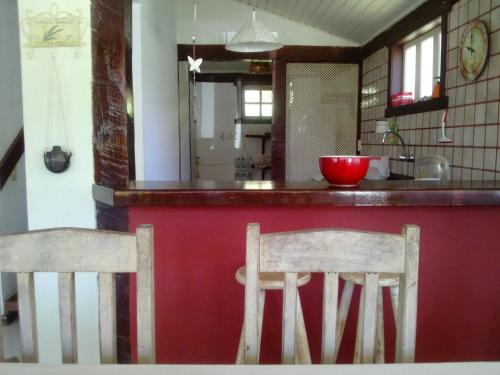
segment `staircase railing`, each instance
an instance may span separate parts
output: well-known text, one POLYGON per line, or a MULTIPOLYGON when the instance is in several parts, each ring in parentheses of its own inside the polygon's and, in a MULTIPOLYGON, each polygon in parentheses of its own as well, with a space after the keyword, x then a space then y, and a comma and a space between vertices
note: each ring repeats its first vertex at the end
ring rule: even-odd
POLYGON ((24 132, 22 128, 8 149, 4 157, 0 161, 0 190, 2 189, 8 180, 22 156, 24 152, 24 132))

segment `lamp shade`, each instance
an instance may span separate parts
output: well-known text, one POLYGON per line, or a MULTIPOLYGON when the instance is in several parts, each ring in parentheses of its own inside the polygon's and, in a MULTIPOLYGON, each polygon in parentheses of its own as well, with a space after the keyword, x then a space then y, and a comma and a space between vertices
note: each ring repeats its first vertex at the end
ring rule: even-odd
POLYGON ((253 11, 253 17, 251 21, 245 23, 239 31, 234 36, 225 48, 230 51, 247 53, 272 51, 284 47, 270 30, 262 23, 255 19, 255 11, 253 11))

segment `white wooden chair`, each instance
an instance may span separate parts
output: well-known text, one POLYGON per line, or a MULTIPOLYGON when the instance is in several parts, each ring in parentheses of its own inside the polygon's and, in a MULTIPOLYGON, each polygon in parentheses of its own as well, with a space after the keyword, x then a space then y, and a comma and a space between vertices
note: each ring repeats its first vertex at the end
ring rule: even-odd
POLYGON ((258 350, 259 277, 259 272, 285 272, 285 283, 283 304, 282 351, 282 363, 293 364, 295 360, 295 341, 297 293, 297 276, 299 272, 324 272, 322 349, 321 362, 327 364, 335 363, 339 273, 354 272, 364 274, 364 290, 362 298, 363 308, 360 315, 362 332, 359 345, 361 363, 373 363, 375 358, 376 338, 376 315, 379 294, 378 282, 380 273, 399 274, 399 297, 397 317, 396 362, 413 362, 415 350, 418 271, 419 245, 419 227, 410 225, 405 226, 401 235, 345 230, 325 229, 267 234, 260 235, 260 228, 258 224, 249 224, 247 228, 246 259, 247 279, 245 289, 245 346, 244 361, 248 364, 257 364, 259 356, 258 350))
MULTIPOLYGON (((35 231, 20 234, 0 236, 0 272, 17 272, 19 315, 21 334, 22 362, 38 362, 38 351, 34 285, 34 272, 59 272, 59 300, 62 354, 63 363, 77 363, 77 343, 74 272, 98 272, 99 308, 100 357, 103 364, 116 363, 117 356, 116 335, 116 309, 114 273, 137 273, 137 354, 139 363, 155 363, 154 293, 153 228, 148 225, 138 227, 135 234, 83 229, 64 228, 35 231)), ((3 358, 3 351, 0 344, 0 362, 3 358)), ((0 342, 2 342, 2 333, 0 329, 0 342)))

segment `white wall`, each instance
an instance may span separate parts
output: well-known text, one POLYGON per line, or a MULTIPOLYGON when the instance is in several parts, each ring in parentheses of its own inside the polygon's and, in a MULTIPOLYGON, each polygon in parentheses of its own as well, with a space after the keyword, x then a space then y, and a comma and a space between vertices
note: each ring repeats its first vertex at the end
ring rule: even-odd
MULTIPOLYGON (((82 37, 83 46, 79 51, 79 57, 75 57, 75 48, 36 49, 32 58, 28 58, 24 34, 21 38, 22 87, 24 107, 24 118, 26 153, 26 170, 28 209, 28 222, 30 230, 53 227, 66 226, 96 228, 95 204, 92 198, 91 188, 93 183, 91 80, 91 46, 89 26, 82 37), (62 101, 61 105, 64 109, 69 135, 69 144, 60 136, 53 137, 50 143, 60 143, 71 150, 73 156, 69 170, 61 174, 53 174, 46 169, 43 162, 43 153, 46 149, 46 136, 48 128, 48 100, 55 95, 49 83, 50 73, 55 63, 60 73, 62 101)), ((58 320, 57 279, 55 275, 37 274, 35 279, 36 285, 36 304, 38 319, 39 354, 41 362, 60 362, 60 345, 58 320)), ((95 274, 77 275, 77 319, 79 355, 80 362, 98 362, 97 287, 95 274)), ((49 10, 51 4, 56 4, 61 11, 75 12, 79 9, 86 22, 90 23, 90 0, 18 0, 20 20, 31 9, 34 14, 49 10)), ((62 128, 62 112, 59 108, 51 124, 61 132, 62 128)))
MULTIPOLYGON (((197 44, 226 44, 225 33, 238 31, 244 23, 251 19, 251 12, 253 8, 249 5, 231 0, 197 0, 197 13, 198 17, 197 28, 197 44)), ((278 33, 278 38, 283 44, 294 45, 353 46, 360 45, 353 41, 327 33, 282 17, 257 9, 256 18, 262 22, 272 31, 278 33)), ((177 0, 177 42, 181 44, 190 44, 193 31, 193 1, 177 0)))
MULTIPOLYGON (((4 156, 7 150, 23 125, 21 78, 19 42, 19 30, 17 24, 17 0, 0 1, 0 46, 1 50, 0 59, 0 159, 4 156)), ((26 194, 26 188, 24 162, 23 157, 11 178, 0 192, 0 234, 23 232, 27 229, 26 194)), ((15 292, 16 286, 14 274, 0 274, 0 315, 4 313, 4 299, 11 297, 15 292)))
POLYGON ((139 136, 136 140, 136 154, 138 179, 155 180, 179 180, 179 126, 176 24, 175 2, 160 0, 134 0, 133 19, 134 54, 133 59, 135 122, 136 132, 139 136))

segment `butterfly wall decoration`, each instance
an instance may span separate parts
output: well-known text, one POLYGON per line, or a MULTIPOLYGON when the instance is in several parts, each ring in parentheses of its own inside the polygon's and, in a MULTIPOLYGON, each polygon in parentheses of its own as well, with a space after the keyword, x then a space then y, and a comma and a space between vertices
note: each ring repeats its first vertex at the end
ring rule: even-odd
POLYGON ((203 61, 203 59, 202 58, 196 59, 196 60, 189 56, 188 57, 189 67, 189 71, 194 71, 198 73, 200 73, 201 72, 200 67, 203 61))

